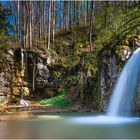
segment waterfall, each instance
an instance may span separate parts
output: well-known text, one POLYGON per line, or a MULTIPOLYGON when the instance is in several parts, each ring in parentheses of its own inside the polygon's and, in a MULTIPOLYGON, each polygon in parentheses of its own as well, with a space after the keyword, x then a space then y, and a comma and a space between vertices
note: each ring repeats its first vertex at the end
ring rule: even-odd
POLYGON ((112 97, 111 97, 109 105, 107 111, 106 115, 87 116, 77 117, 72 118, 71 121, 75 123, 82 124, 91 124, 95 125, 102 124, 100 125, 107 124, 119 124, 137 122, 138 118, 130 117, 130 115, 133 115, 133 110, 135 106, 135 98, 140 92, 140 48, 138 48, 128 60, 123 68, 118 80, 113 91, 112 97))
POLYGON ((21 49, 21 69, 23 73, 22 72, 22 76, 24 76, 24 51, 25 50, 21 49))
POLYGON ((22 79, 21 92, 21 99, 23 99, 23 83, 24 69, 24 51, 25 50, 21 49, 21 73, 22 79))
POLYGON ((23 81, 24 73, 25 72, 24 69, 25 69, 24 66, 24 51, 25 50, 21 49, 21 70, 22 80, 21 91, 20 104, 20 105, 24 107, 28 106, 28 103, 23 99, 24 93, 23 89, 23 85, 24 79, 23 81))
POLYGON ((125 115, 130 116, 132 112, 132 110, 134 106, 134 98, 136 94, 138 91, 137 87, 138 87, 139 82, 140 78, 140 48, 138 48, 133 54, 127 62, 124 67, 121 73, 114 89, 113 92, 109 105, 107 111, 107 115, 116 116, 121 116, 125 115))

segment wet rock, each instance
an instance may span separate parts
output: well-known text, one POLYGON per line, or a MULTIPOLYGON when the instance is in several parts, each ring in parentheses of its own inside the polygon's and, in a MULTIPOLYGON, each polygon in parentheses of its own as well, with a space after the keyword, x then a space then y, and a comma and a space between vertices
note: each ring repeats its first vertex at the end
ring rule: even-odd
POLYGON ((106 110, 109 98, 110 94, 111 96, 112 89, 116 81, 116 79, 118 75, 118 70, 116 66, 117 64, 116 65, 116 60, 115 55, 109 57, 103 56, 102 59, 103 61, 101 65, 100 72, 100 90, 101 98, 100 102, 101 110, 105 111, 106 110))
MULTIPOLYGON (((113 89, 117 79, 120 73, 123 66, 127 60, 128 60, 132 53, 132 50, 134 50, 138 48, 139 44, 139 38, 137 37, 133 37, 128 40, 130 41, 123 41, 121 45, 116 47, 114 52, 112 49, 112 53, 110 49, 110 48, 102 50, 101 52, 100 65, 100 82, 99 86, 100 94, 100 108, 103 112, 104 111, 108 108, 107 107, 113 89)), ((139 105, 138 100, 136 104, 137 108, 138 108, 139 105)))
POLYGON ((40 88, 36 87, 35 92, 35 94, 31 94, 31 97, 34 98, 40 98, 38 99, 46 98, 50 98, 56 96, 58 93, 58 89, 53 87, 47 87, 49 86, 42 88, 43 87, 40 88))
POLYGON ((123 50, 122 60, 125 61, 129 58, 132 52, 128 49, 127 48, 123 50))
MULTIPOLYGON (((16 50, 15 48, 13 60, 13 69, 11 75, 12 75, 11 82, 11 90, 13 97, 13 98, 17 98, 13 96, 17 96, 20 97, 21 91, 22 89, 24 94, 25 95, 29 95, 30 93, 30 89, 29 84, 27 78, 28 74, 27 76, 27 65, 26 61, 27 57, 25 56, 27 56, 27 52, 25 50, 23 54, 23 50, 22 50, 23 56, 23 58, 20 57, 22 57, 21 54, 21 49, 19 48, 17 48, 16 50)), ((12 55, 13 55, 13 54, 9 53, 12 55)))
POLYGON ((42 88, 46 86, 47 86, 49 76, 50 76, 48 68, 46 64, 47 63, 39 62, 37 65, 37 70, 38 68, 36 79, 36 86, 38 87, 42 87, 42 88))
MULTIPOLYGON (((0 102, 5 102, 5 100, 7 100, 8 93, 9 95, 11 92, 11 75, 12 71, 13 59, 12 55, 11 55, 8 53, 4 55, 6 55, 6 63, 4 69, 3 68, 0 72, 0 102)), ((10 50, 11 52, 12 54, 12 50, 10 50)))

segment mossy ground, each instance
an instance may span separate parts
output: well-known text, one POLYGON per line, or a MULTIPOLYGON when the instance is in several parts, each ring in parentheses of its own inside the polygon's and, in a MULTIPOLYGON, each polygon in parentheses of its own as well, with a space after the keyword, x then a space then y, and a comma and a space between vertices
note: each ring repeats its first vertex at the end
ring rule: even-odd
POLYGON ((66 94, 62 94, 60 95, 59 95, 55 97, 49 99, 45 99, 40 102, 40 104, 44 105, 57 107, 64 108, 71 106, 70 105, 70 103, 65 100, 66 94))
POLYGON ((58 95, 54 97, 46 99, 44 99, 41 101, 40 102, 41 105, 45 105, 54 107, 63 108, 68 108, 75 104, 76 98, 76 96, 72 97, 73 96, 68 97, 69 95, 70 94, 66 92, 68 91, 63 91, 62 93, 58 93, 58 95))

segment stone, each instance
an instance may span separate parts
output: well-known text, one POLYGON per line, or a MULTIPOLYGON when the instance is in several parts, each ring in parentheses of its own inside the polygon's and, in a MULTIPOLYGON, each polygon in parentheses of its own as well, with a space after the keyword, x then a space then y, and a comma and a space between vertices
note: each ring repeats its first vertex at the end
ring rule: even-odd
POLYGON ((9 68, 8 66, 5 70, 4 68, 2 72, 0 72, 0 101, 4 101, 7 100, 7 96, 10 92, 11 91, 10 88, 11 72, 9 68))
POLYGON ((132 52, 127 48, 126 47, 123 51, 122 58, 121 57, 122 61, 126 61, 130 56, 132 52))
POLYGON ((48 71, 47 65, 42 62, 43 63, 39 62, 37 65, 37 70, 38 68, 36 79, 36 86, 39 87, 43 87, 47 86, 49 75, 50 77, 49 69, 48 71))
POLYGON ((14 56, 14 52, 11 48, 9 51, 8 49, 8 53, 12 56, 14 56))
POLYGON ((105 54, 108 55, 109 55, 109 57, 107 56, 102 56, 101 60, 102 62, 102 64, 100 70, 100 85, 99 85, 101 97, 100 102, 100 108, 103 112, 104 111, 106 110, 110 95, 111 95, 112 90, 117 78, 118 74, 117 64, 115 55, 111 55, 110 51, 109 54, 105 54))
POLYGON ((30 94, 30 91, 28 87, 22 87, 23 91, 23 93, 26 97, 27 96, 30 94))

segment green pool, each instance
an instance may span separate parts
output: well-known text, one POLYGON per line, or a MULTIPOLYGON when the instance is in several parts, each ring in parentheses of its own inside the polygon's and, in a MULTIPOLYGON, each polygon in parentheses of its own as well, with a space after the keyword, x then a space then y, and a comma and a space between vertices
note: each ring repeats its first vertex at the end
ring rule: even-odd
POLYGON ((120 119, 122 118, 116 119, 117 118, 112 119, 112 117, 108 118, 109 117, 100 116, 90 113, 42 113, 38 114, 34 114, 36 115, 32 118, 31 118, 24 120, 6 120, 0 121, 0 138, 2 139, 6 139, 10 138, 15 139, 33 139, 37 138, 46 139, 80 139, 84 138, 85 139, 94 138, 98 139, 102 138, 106 139, 117 138, 125 139, 123 138, 129 139, 129 138, 133 139, 137 138, 138 140, 140 137, 140 119, 138 118, 126 118, 120 119))

